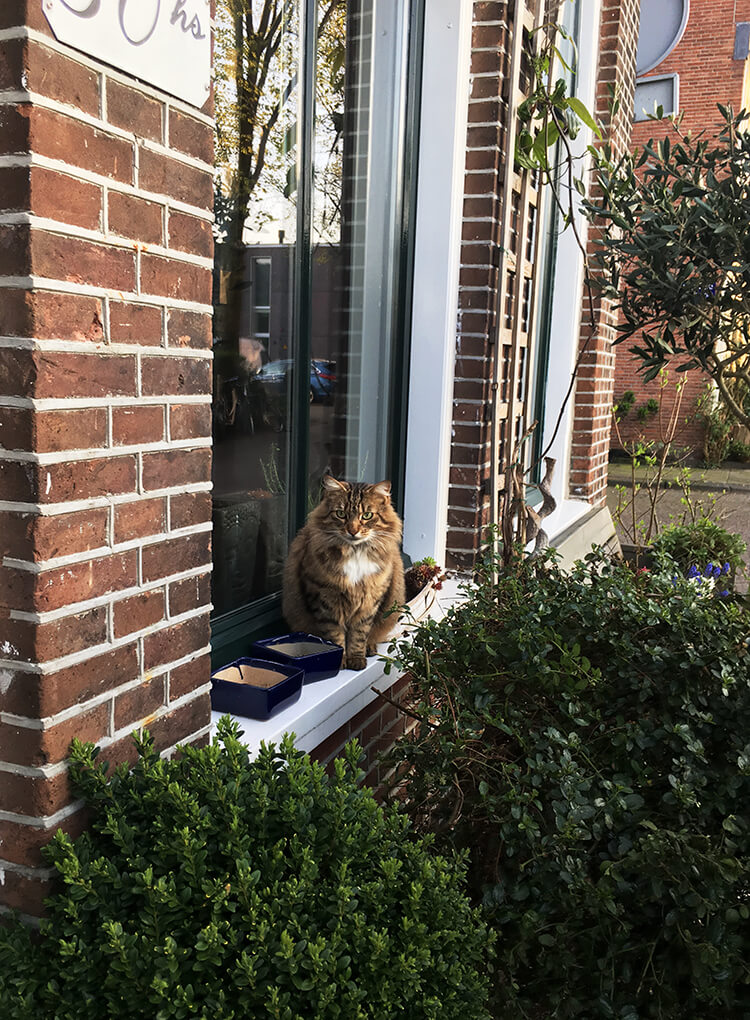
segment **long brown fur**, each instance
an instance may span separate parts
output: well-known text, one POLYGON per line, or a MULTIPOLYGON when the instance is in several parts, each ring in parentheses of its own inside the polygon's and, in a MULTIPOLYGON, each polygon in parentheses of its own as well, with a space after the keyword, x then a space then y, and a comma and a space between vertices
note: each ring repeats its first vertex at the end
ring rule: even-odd
POLYGON ((343 668, 358 670, 365 668, 367 655, 375 654, 375 645, 387 637, 397 619, 391 608, 404 602, 404 575, 400 549, 402 523, 390 500, 391 482, 385 481, 377 484, 346 483, 327 475, 323 480, 323 497, 293 541, 285 564, 282 609, 291 630, 311 633, 344 646, 343 668))

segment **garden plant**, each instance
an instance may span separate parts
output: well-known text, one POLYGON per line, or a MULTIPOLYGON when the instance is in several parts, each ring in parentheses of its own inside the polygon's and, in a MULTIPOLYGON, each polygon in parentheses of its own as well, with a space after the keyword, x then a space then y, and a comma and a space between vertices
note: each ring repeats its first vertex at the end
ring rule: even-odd
POLYGON ((463 892, 463 863, 433 853, 428 841, 411 834, 405 816, 377 805, 371 792, 358 786, 358 747, 352 743, 331 777, 286 739, 279 751, 270 745, 251 762, 234 723, 223 718, 216 741, 205 749, 186 748, 172 761, 161 760, 147 737, 139 741, 139 759, 131 773, 124 765, 109 780, 91 745, 73 745, 72 780, 90 807, 91 829, 75 841, 58 831, 47 854, 61 876, 38 939, 19 923, 0 931, 0 1016, 5 1020, 77 1020, 181 1018, 307 1020, 385 1020, 392 1017, 480 1020, 487 1017, 488 953, 493 938, 463 892))
POLYGON ((595 553, 565 573, 550 556, 517 561, 503 570, 488 562, 464 602, 394 646, 393 663, 411 674, 413 697, 406 707, 418 726, 394 751, 395 789, 420 831, 435 833, 441 848, 469 850, 471 890, 499 935, 493 1008, 495 1017, 713 1020, 750 1015, 750 668, 748 612, 734 598, 708 598, 672 564, 664 572, 635 571, 595 553))
POLYGON ((699 517, 694 520, 679 524, 675 523, 663 529, 652 544, 651 549, 657 560, 663 562, 665 570, 670 570, 669 564, 673 563, 685 574, 691 567, 705 569, 707 563, 728 565, 727 575, 734 576, 738 570, 743 571, 745 566, 743 557, 746 549, 746 544, 740 535, 730 532, 708 517, 699 517))
POLYGON ((589 267, 589 281, 611 299, 620 316, 618 342, 634 339, 633 353, 641 359, 645 378, 653 378, 670 362, 680 371, 700 367, 717 385, 725 409, 735 421, 750 427, 750 273, 750 236, 746 228, 750 213, 750 190, 747 185, 750 162, 750 134, 747 130, 748 112, 738 113, 719 105, 723 125, 716 136, 692 135, 682 128, 680 115, 664 121, 666 132, 661 140, 651 139, 641 150, 616 156, 609 145, 590 147, 596 191, 581 203, 596 229, 594 238, 597 248, 589 267))

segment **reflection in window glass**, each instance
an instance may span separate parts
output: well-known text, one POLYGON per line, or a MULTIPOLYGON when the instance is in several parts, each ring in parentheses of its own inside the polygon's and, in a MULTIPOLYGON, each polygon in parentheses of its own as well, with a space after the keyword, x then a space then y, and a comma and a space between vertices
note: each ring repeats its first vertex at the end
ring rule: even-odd
POLYGON ((385 4, 374 0, 318 0, 318 41, 312 229, 312 349, 313 365, 322 365, 329 377, 328 387, 314 387, 310 412, 310 480, 313 499, 325 468, 348 480, 376 481, 387 476, 387 450, 391 362, 394 343, 393 299, 397 276, 402 172, 408 2, 392 0, 385 4))
POLYGON ((216 613, 223 613, 278 590, 287 544, 290 445, 289 404, 292 376, 292 282, 296 235, 297 125, 299 117, 299 40, 300 4, 287 0, 220 0, 217 11, 216 52, 216 104, 217 134, 214 365, 213 541, 214 545, 213 600, 216 613))
POLYGON ((401 235, 407 56, 411 0, 218 0, 216 44, 217 165, 214 348, 214 552, 213 603, 218 615, 246 606, 279 591, 289 529, 299 527, 300 494, 306 494, 308 507, 317 502, 321 475, 327 470, 347 480, 377 481, 387 476, 392 429, 390 399, 396 343, 396 291, 401 272, 401 235), (304 93, 305 45, 315 57, 314 94, 304 93), (303 41, 301 30, 314 14, 317 30, 303 41), (307 463, 308 477, 295 477, 294 464, 307 463))

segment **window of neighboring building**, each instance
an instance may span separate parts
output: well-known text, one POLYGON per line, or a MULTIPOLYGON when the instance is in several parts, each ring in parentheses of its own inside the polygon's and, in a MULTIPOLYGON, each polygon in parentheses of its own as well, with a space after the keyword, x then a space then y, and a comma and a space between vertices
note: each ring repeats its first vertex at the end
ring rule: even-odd
POLYGON ((680 77, 676 74, 643 78, 636 83, 634 94, 634 118, 635 122, 646 120, 660 110, 664 117, 676 113, 679 108, 678 90, 680 77))
POLYGON ((214 640, 222 658, 261 626, 278 624, 282 569, 289 541, 319 497, 321 476, 328 470, 345 479, 374 481, 399 477, 407 339, 409 171, 414 133, 413 90, 409 86, 418 50, 419 0, 219 0, 216 31, 217 101, 217 230, 214 337, 214 569, 213 574, 214 640))
POLYGON ((641 0, 639 34, 636 61, 636 74, 641 75, 654 68, 663 61, 679 42, 684 32, 689 14, 689 0, 641 0))
POLYGON ((252 338, 256 339, 265 344, 267 349, 270 338, 271 282, 271 258, 254 258, 251 262, 250 278, 251 282, 251 322, 252 338))

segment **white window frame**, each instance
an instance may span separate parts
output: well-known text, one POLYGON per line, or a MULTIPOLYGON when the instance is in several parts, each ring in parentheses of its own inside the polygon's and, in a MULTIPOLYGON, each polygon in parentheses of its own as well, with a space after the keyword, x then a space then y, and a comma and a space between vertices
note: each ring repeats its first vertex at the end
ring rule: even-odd
POLYGON ((429 0, 425 5, 425 31, 414 267, 409 398, 407 428, 404 551, 415 561, 431 555, 438 563, 445 563, 453 408, 453 397, 468 109, 470 89, 471 40, 473 5, 465 0, 429 0))

